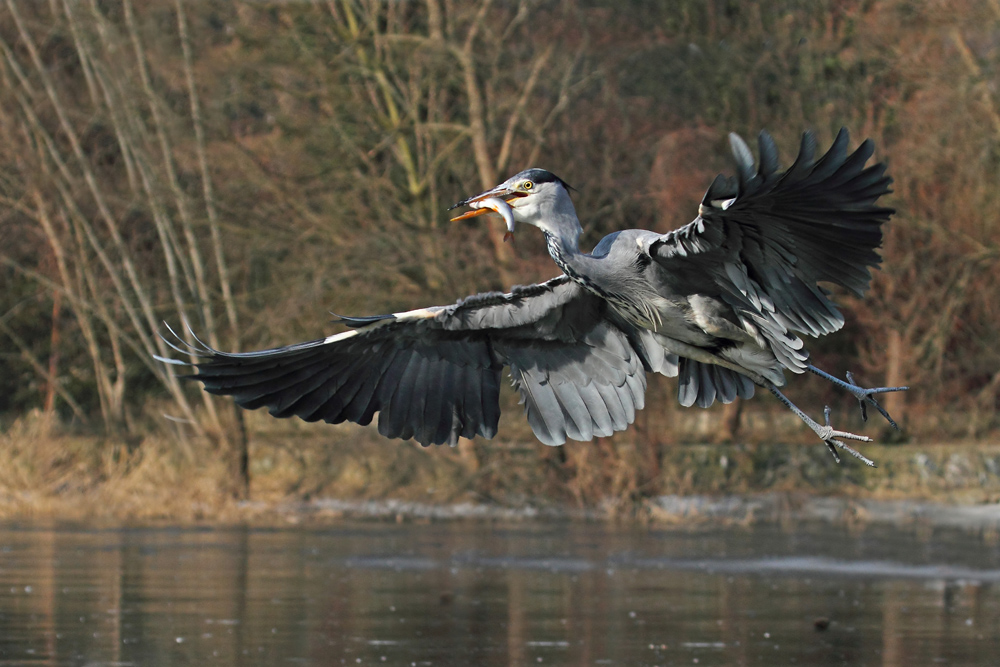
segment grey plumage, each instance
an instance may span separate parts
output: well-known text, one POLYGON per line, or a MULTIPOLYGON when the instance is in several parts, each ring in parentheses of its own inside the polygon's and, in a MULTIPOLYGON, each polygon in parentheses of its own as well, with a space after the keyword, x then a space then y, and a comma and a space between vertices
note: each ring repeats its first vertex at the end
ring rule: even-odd
POLYGON ((817 159, 813 135, 804 134, 798 157, 786 172, 780 171, 776 146, 767 133, 759 135, 759 165, 741 137, 729 135, 738 175, 717 177, 707 190, 694 222, 667 234, 628 229, 608 235, 588 254, 578 250, 582 231, 565 182, 544 169, 530 169, 461 204, 507 204, 515 222, 538 226, 564 275, 541 284, 515 288, 508 294, 477 294, 453 304, 390 315, 341 319, 352 330, 324 339, 261 352, 233 354, 198 346, 195 378, 211 393, 232 395, 243 408, 267 406, 274 416, 368 424, 378 412, 380 434, 429 444, 454 443, 458 437, 494 437, 498 425, 500 372, 507 365, 536 437, 550 445, 605 436, 628 427, 643 404, 647 371, 679 377, 679 400, 686 407, 753 397, 755 384, 769 388, 827 442, 872 463, 835 438, 867 439, 817 425, 776 389, 785 384, 784 372, 819 372, 891 418, 873 400, 873 394, 902 388, 865 389, 827 376, 810 365, 801 335, 822 336, 842 328, 845 319, 820 283, 832 283, 862 296, 871 281, 870 267, 878 266, 883 224, 894 211, 876 204, 891 184, 883 163, 865 167, 874 151, 870 140, 849 153, 847 131, 841 130, 829 151, 817 159))
POLYGON ((457 437, 495 436, 499 417, 499 393, 501 368, 510 365, 513 384, 521 394, 528 419, 541 441, 555 446, 569 438, 585 440, 626 429, 641 406, 646 384, 642 358, 627 339, 631 328, 606 313, 607 305, 564 276, 545 283, 516 288, 509 294, 489 293, 472 296, 452 305, 375 318, 343 318, 356 328, 338 336, 260 352, 226 353, 203 346, 187 351, 199 358, 197 378, 210 393, 233 396, 240 406, 250 409, 266 406, 275 417, 297 416, 307 421, 370 423, 377 412, 379 432, 389 438, 415 439, 425 445, 457 442, 457 437))

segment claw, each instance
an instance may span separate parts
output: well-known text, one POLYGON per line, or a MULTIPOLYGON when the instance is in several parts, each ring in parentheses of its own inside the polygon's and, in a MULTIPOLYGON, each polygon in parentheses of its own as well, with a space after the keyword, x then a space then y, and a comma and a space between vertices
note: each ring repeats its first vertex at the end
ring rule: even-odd
MULTIPOLYGON (((841 460, 837 453, 835 445, 828 440, 824 440, 824 442, 837 463, 840 464, 841 460)), ((831 414, 831 409, 829 405, 825 405, 824 408, 824 414, 825 426, 832 429, 830 420, 831 414)))
MULTIPOLYGON (((872 467, 877 467, 875 463, 856 450, 841 442, 831 437, 823 439, 837 463, 842 463, 835 449, 839 447, 865 463, 872 467)), ((834 431, 831 425, 831 408, 827 404, 824 408, 824 419, 825 423, 824 432, 829 431, 842 437, 867 441, 871 441, 871 439, 866 437, 834 431)))
POLYGON ((847 381, 841 380, 814 366, 809 365, 808 370, 822 377, 847 390, 858 400, 862 415, 863 421, 867 422, 867 406, 871 405, 880 413, 895 430, 901 430, 886 410, 875 400, 874 395, 878 394, 908 390, 909 386, 867 388, 861 387, 855 380, 853 375, 850 371, 846 372, 847 381))
MULTIPOLYGON (((868 418, 867 409, 867 404, 863 398, 858 398, 860 408, 863 422, 867 422, 868 418)), ((855 380, 851 371, 846 371, 845 375, 849 383, 856 386, 859 386, 855 380)), ((878 407, 877 403, 872 398, 868 397, 869 400, 878 407)), ((890 418, 888 418, 890 423, 894 425, 894 421, 890 418)))
POLYGON ((825 425, 822 426, 797 407, 773 384, 768 384, 768 390, 776 397, 808 426, 824 441, 838 463, 841 462, 835 448, 840 448, 855 457, 872 467, 877 467, 874 462, 866 457, 856 450, 836 438, 841 438, 865 442, 872 442, 871 438, 843 431, 835 430, 830 423, 831 410, 829 406, 824 406, 824 415, 825 425))
MULTIPOLYGON (((877 465, 871 460, 853 448, 835 439, 825 441, 828 447, 833 451, 833 445, 842 449, 856 458, 873 468, 877 468, 877 465)), ((834 452, 834 456, 838 463, 841 462, 839 458, 834 452)))
POLYGON ((845 374, 848 381, 854 388, 847 387, 850 392, 857 398, 862 414, 863 421, 867 421, 867 405, 870 404, 876 408, 879 412, 896 431, 901 429, 885 409, 873 398, 874 394, 908 390, 908 387, 891 387, 863 388, 859 386, 851 372, 847 371, 845 374))

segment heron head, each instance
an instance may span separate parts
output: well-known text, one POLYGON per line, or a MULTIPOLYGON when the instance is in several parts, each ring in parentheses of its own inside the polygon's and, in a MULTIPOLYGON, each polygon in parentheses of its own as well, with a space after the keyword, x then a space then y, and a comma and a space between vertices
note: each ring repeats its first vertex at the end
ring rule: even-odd
MULTIPOLYGON (((567 208, 575 215, 569 195, 570 186, 552 172, 538 168, 531 168, 517 174, 491 189, 455 204, 449 210, 462 206, 474 206, 475 208, 452 219, 453 221, 465 219, 480 215, 494 209, 490 206, 476 207, 491 199, 500 199, 510 207, 513 221, 534 225, 544 230, 548 228, 558 213, 567 208)), ((513 224, 508 222, 508 237, 513 235, 513 224)))

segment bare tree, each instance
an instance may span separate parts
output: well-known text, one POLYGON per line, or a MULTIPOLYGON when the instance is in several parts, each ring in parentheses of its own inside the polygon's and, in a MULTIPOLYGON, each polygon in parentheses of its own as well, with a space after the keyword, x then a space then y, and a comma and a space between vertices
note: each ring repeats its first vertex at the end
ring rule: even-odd
POLYGON ((132 365, 137 364, 158 379, 174 401, 183 432, 229 441, 212 398, 199 396, 203 410, 197 412, 175 376, 152 358, 171 353, 159 336, 164 318, 183 322, 193 313, 208 341, 219 344, 216 310, 226 311, 230 341, 238 339, 236 312, 204 150, 204 139, 182 6, 176 5, 191 112, 186 120, 170 112, 154 82, 147 47, 131 1, 124 1, 119 22, 104 14, 97 3, 53 2, 47 7, 6 3, 0 36, 5 87, 0 112, 9 143, 4 146, 8 158, 18 165, 17 178, 5 181, 4 200, 40 228, 58 269, 51 278, 18 263, 18 269, 39 279, 70 308, 91 360, 105 428, 110 434, 127 432, 131 427, 125 405, 132 365), (202 197, 197 198, 182 185, 177 168, 178 146, 193 143, 198 148, 202 197), (55 54, 41 42, 41 25, 58 25, 67 40, 55 54))

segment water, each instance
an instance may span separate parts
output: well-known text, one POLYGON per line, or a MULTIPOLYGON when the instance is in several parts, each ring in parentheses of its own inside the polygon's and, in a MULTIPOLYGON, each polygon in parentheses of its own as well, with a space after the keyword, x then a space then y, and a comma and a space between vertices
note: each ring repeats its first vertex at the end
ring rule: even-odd
POLYGON ((695 530, 627 529, 576 523, 501 524, 459 522, 424 525, 361 523, 297 529, 103 529, 8 526, 0 528, 0 665, 396 665, 400 666, 493 665, 995 665, 1000 649, 1000 551, 978 536, 956 531, 914 531, 873 528, 859 532, 825 526, 763 527, 695 530))

